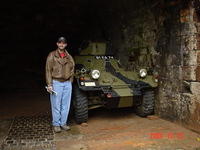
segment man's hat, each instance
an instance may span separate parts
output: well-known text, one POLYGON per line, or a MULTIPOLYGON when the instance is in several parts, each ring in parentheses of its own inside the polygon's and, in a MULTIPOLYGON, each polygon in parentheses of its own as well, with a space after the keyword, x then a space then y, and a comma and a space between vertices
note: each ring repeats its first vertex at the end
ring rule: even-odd
POLYGON ((65 37, 59 37, 57 42, 60 43, 60 42, 67 43, 67 41, 65 37))

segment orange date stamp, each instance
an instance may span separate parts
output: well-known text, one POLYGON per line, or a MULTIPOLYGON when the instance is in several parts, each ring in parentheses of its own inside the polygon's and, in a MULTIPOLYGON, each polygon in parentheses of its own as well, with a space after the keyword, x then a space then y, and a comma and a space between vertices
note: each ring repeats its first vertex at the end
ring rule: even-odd
POLYGON ((149 134, 151 139, 165 139, 163 138, 167 139, 165 138, 170 139, 175 139, 182 140, 186 137, 185 136, 183 132, 170 132, 166 133, 158 132, 153 132, 149 134))

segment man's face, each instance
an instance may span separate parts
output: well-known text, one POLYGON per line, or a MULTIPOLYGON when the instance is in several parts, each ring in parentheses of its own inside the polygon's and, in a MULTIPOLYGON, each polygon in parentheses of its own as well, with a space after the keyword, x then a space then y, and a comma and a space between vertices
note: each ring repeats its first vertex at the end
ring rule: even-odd
POLYGON ((66 48, 67 44, 68 43, 61 42, 57 42, 57 45, 60 50, 64 50, 66 48))

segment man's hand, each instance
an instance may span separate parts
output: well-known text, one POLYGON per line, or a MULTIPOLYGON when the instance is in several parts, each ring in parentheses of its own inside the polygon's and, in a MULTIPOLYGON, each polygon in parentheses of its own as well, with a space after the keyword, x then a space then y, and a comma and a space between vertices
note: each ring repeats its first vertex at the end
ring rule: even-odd
POLYGON ((47 92, 51 93, 49 94, 53 94, 57 95, 57 92, 53 90, 53 87, 51 86, 46 86, 47 92))
POLYGON ((53 90, 53 87, 52 86, 48 86, 46 87, 47 91, 48 92, 52 94, 53 90))

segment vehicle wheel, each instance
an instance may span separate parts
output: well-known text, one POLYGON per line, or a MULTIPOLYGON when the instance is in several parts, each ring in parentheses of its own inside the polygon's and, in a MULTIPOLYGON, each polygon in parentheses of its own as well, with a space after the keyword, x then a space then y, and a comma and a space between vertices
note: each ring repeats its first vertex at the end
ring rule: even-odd
POLYGON ((74 83, 73 92, 73 105, 75 117, 76 122, 80 124, 80 123, 87 122, 88 118, 88 99, 85 93, 79 89, 77 85, 75 84, 74 83))
POLYGON ((154 102, 155 96, 154 91, 144 91, 143 93, 141 105, 137 106, 136 109, 136 113, 138 116, 145 117, 152 114, 154 111, 154 102))

